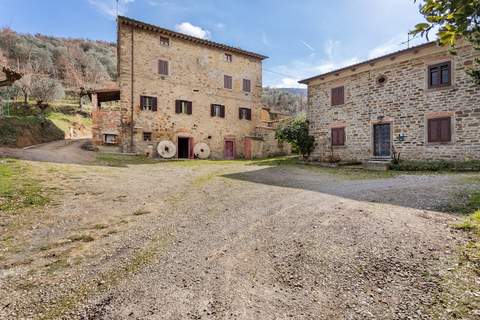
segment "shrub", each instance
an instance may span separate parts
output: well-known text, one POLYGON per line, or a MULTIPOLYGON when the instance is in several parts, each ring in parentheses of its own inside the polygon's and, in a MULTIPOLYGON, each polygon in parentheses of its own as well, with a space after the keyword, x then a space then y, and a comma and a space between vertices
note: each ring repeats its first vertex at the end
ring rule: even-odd
POLYGON ((287 122, 278 128, 275 134, 276 139, 280 141, 286 141, 292 144, 293 150, 297 151, 304 157, 308 157, 313 150, 314 146, 314 137, 309 134, 309 123, 304 114, 302 114, 287 122))
POLYGON ((403 171, 464 171, 462 172, 471 171, 480 171, 480 160, 458 161, 434 160, 436 161, 415 161, 408 160, 404 161, 401 161, 397 163, 392 163, 391 168, 392 170, 403 171))

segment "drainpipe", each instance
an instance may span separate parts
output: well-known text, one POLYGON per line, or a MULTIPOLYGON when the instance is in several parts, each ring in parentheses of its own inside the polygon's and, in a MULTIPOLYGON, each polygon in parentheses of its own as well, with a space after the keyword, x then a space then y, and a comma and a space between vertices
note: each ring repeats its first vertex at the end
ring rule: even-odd
POLYGON ((133 147, 134 139, 133 135, 134 131, 134 26, 131 26, 131 118, 130 139, 130 152, 133 152, 133 147))

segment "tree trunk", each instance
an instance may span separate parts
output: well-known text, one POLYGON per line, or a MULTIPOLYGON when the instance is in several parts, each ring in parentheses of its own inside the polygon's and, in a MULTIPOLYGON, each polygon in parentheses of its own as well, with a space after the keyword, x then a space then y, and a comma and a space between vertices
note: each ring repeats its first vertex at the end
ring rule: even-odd
POLYGON ((28 105, 28 93, 24 93, 24 104, 27 105, 28 105))

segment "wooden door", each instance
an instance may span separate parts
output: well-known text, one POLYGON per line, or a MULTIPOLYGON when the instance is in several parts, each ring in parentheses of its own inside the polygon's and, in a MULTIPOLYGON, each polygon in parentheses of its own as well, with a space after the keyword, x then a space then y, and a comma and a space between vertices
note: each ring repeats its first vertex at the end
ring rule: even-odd
POLYGON ((375 124, 374 127, 374 156, 379 157, 389 157, 391 153, 391 139, 390 124, 375 124))
POLYGON ((234 147, 235 145, 233 140, 225 140, 225 159, 228 160, 233 160, 235 157, 235 153, 234 151, 235 147, 234 147))
POLYGON ((252 159, 252 139, 250 138, 245 138, 244 143, 244 154, 246 159, 252 159))

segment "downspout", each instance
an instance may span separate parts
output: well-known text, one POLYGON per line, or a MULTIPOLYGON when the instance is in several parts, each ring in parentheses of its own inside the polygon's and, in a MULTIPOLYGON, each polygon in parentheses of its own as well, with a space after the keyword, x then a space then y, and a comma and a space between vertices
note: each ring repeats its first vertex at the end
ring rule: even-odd
POLYGON ((130 152, 133 152, 133 147, 134 139, 133 135, 134 131, 134 26, 132 26, 131 29, 131 117, 130 138, 130 152))

